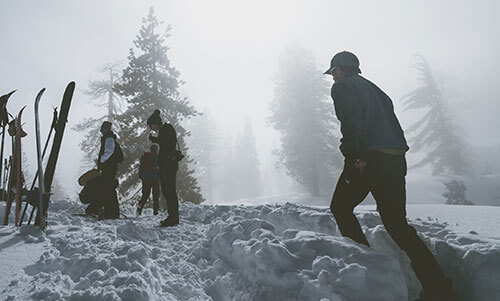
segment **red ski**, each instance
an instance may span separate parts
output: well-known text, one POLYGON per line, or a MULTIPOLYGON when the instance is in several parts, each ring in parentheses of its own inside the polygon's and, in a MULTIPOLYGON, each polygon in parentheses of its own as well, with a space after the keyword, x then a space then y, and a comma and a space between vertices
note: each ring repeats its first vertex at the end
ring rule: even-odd
POLYGON ((21 164, 22 160, 21 143, 21 139, 23 132, 21 127, 22 123, 21 122, 22 114, 26 106, 24 106, 19 113, 16 120, 15 148, 16 166, 15 165, 16 171, 16 197, 15 220, 15 225, 18 226, 19 224, 19 213, 21 208, 22 194, 22 181, 21 183, 22 175, 21 164))

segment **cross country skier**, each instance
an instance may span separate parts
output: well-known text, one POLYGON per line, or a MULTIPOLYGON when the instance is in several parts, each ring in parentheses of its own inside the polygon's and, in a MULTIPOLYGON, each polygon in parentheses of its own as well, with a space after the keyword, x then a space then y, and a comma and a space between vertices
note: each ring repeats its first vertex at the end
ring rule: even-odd
POLYGON ((345 164, 332 198, 331 209, 342 235, 350 238, 359 243, 370 246, 353 212, 354 208, 371 192, 377 203, 377 209, 387 231, 400 248, 404 250, 411 261, 411 265, 423 287, 423 291, 419 300, 445 301, 458 300, 450 280, 446 277, 430 251, 417 234, 416 230, 406 222, 406 202, 405 179, 407 169, 405 154, 409 149, 402 129, 394 112, 392 101, 380 88, 360 75, 359 60, 354 54, 344 51, 335 55, 331 61, 330 67, 325 73, 333 76, 334 82, 331 92, 337 117, 341 124, 342 138, 340 148, 345 158, 345 164))
POLYGON ((137 210, 137 215, 141 215, 144 206, 150 195, 152 190, 153 200, 153 214, 156 215, 158 214, 159 206, 159 196, 160 190, 159 185, 159 176, 158 153, 158 146, 155 144, 151 144, 149 152, 144 152, 140 159, 139 176, 142 181, 142 196, 139 202, 137 210))
POLYGON ((153 114, 148 118, 147 123, 151 130, 158 132, 158 137, 151 136, 150 134, 149 139, 160 146, 159 155, 159 163, 161 190, 167 201, 167 205, 168 217, 159 224, 163 227, 169 227, 179 224, 178 199, 176 188, 176 176, 178 168, 178 163, 182 158, 182 156, 176 148, 177 144, 177 136, 174 127, 168 123, 163 124, 162 121, 159 110, 155 110, 153 114))

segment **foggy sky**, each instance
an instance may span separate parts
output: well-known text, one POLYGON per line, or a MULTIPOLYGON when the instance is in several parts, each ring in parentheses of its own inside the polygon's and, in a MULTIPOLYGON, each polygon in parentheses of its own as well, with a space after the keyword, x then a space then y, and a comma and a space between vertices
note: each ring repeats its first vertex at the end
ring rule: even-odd
POLYGON ((107 63, 122 60, 125 66, 128 53, 150 6, 154 6, 159 19, 172 26, 171 37, 167 39, 171 62, 180 72, 185 84, 181 90, 201 112, 206 107, 219 124, 241 129, 247 116, 253 123, 260 155, 265 156, 274 143, 264 119, 269 115, 268 106, 273 96, 273 78, 276 74, 278 58, 288 45, 297 45, 309 50, 314 54, 321 69, 326 69, 333 54, 346 49, 358 55, 364 76, 378 84, 393 100, 404 128, 412 118, 409 112, 401 112, 399 98, 418 86, 418 73, 411 67, 416 61, 415 54, 421 54, 428 60, 439 82, 446 87, 447 96, 472 145, 476 147, 500 144, 498 129, 500 67, 500 23, 498 16, 500 5, 499 1, 354 1, 219 1, 96 1, 34 1, 0 1, 0 95, 18 88, 7 108, 14 114, 24 105, 29 105, 25 115, 27 132, 31 133, 24 143, 33 173, 35 168, 33 102, 36 93, 43 87, 48 88, 42 100, 42 136, 46 136, 53 106, 59 106, 65 85, 73 79, 77 85, 57 173, 67 189, 76 189, 76 180, 80 171, 80 154, 78 144, 82 136, 69 129, 85 117, 96 117, 99 112, 87 102, 88 97, 82 93, 90 79, 100 79, 98 68, 107 63))

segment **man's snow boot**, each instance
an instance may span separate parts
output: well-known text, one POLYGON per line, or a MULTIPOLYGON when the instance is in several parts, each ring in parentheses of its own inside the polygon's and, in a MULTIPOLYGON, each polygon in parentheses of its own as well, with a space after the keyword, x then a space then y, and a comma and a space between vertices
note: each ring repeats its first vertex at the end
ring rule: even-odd
POLYGON ((420 296, 416 301, 460 301, 460 300, 454 289, 450 278, 446 278, 445 282, 441 290, 429 291, 423 290, 421 291, 420 296))
POLYGON ((177 218, 167 217, 165 220, 161 221, 160 226, 163 227, 171 227, 179 224, 179 219, 177 218))

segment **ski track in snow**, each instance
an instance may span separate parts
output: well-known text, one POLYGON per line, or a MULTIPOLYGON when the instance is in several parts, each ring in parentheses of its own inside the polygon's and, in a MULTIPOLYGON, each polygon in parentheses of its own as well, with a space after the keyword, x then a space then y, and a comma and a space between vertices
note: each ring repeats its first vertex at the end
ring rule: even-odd
MULTIPOLYGON (((420 286, 410 267, 408 258, 398 248, 381 225, 380 219, 374 211, 357 213, 372 248, 361 246, 339 235, 332 215, 327 208, 311 207, 288 203, 280 205, 242 206, 215 206, 183 204, 180 209, 182 224, 173 228, 158 228, 159 221, 165 216, 153 217, 150 209, 145 210, 145 217, 103 221, 69 214, 84 211, 80 205, 68 202, 54 202, 51 206, 47 236, 32 226, 23 226, 17 232, 10 226, 2 229, 0 244, 1 264, 10 263, 12 274, 0 277, 0 295, 3 300, 283 300, 320 300, 324 301, 373 300, 412 300, 419 294, 420 286), (31 255, 18 256, 23 248, 31 255)), ((498 300, 500 293, 500 246, 497 241, 484 241, 473 235, 460 235, 452 233, 447 226, 432 219, 415 219, 412 223, 436 256, 441 265, 452 278, 462 300, 498 300)), ((126 214, 131 216, 134 208, 125 208, 126 214)))

